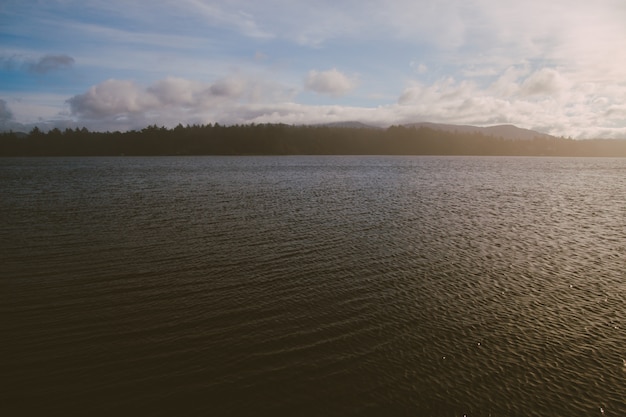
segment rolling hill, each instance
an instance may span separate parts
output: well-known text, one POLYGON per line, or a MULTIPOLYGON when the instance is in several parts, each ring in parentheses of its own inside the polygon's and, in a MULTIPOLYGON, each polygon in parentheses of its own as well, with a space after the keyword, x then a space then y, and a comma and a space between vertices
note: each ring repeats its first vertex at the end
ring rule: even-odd
POLYGON ((532 130, 517 127, 509 124, 505 125, 500 125, 485 127, 480 127, 467 125, 442 124, 426 122, 422 122, 418 123, 405 124, 404 126, 417 128, 424 127, 436 130, 464 133, 481 133, 486 136, 499 137, 512 140, 530 140, 537 137, 546 138, 552 137, 550 135, 532 130))

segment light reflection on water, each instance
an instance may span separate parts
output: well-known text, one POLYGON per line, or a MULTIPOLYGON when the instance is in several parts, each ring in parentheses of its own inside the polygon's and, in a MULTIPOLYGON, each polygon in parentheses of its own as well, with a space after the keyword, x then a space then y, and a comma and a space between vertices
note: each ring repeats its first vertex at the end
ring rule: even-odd
POLYGON ((4 159, 0 160, 2 297, 3 333, 10 342, 3 347, 3 374, 10 383, 1 391, 7 410, 135 412, 229 415, 375 415, 490 416, 601 415, 626 415, 625 329, 626 293, 626 159, 427 157, 175 157, 167 158, 70 158, 4 159))

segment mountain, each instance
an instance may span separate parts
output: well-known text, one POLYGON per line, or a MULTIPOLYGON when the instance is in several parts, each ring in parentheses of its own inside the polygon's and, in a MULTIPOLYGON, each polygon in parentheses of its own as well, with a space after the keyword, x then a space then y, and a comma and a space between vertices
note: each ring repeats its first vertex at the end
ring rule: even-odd
POLYGON ((466 125, 443 124, 424 122, 407 124, 403 126, 417 128, 424 127, 436 130, 464 133, 481 133, 486 136, 499 137, 511 140, 530 140, 537 137, 546 138, 552 137, 550 135, 532 130, 517 127, 513 125, 500 125, 485 127, 466 125))
MULTIPOLYGON (((416 128, 425 127, 435 130, 439 130, 462 133, 481 133, 486 136, 497 137, 512 140, 531 140, 537 137, 544 138, 550 138, 550 135, 532 130, 517 127, 509 124, 484 127, 465 125, 445 124, 425 122, 404 124, 403 127, 416 128)), ((314 126, 332 127, 347 128, 380 129, 379 127, 355 121, 338 122, 319 124, 314 126)))
POLYGON ((375 126, 356 121, 343 121, 341 122, 335 122, 319 124, 312 126, 331 127, 347 128, 368 129, 382 129, 379 127, 375 126))

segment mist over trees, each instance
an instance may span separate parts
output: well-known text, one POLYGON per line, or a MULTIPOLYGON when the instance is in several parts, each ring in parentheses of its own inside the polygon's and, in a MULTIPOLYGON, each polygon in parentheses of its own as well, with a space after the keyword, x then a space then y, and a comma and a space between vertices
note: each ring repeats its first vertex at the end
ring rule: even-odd
POLYGON ((205 125, 179 125, 172 129, 151 125, 139 131, 119 132, 90 132, 86 128, 61 130, 53 129, 45 133, 36 127, 28 134, 8 132, 0 134, 0 156, 78 156, 161 155, 395 155, 485 155, 556 156, 603 156, 626 157, 626 140, 576 140, 540 136, 530 140, 512 140, 475 133, 451 132, 422 127, 393 126, 386 129, 377 129, 360 127, 294 126, 279 124, 261 124, 224 126, 216 123, 205 125))

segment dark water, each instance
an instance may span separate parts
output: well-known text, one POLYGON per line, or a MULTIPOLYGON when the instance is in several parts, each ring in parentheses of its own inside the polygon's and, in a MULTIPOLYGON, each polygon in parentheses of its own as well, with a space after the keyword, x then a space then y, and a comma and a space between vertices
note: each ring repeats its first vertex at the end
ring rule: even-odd
POLYGON ((75 415, 242 415, 333 416, 366 415, 456 416, 614 416, 626 416, 626 159, 411 157, 176 157, 168 158, 56 158, 0 160, 1 369, 0 414, 75 415))

